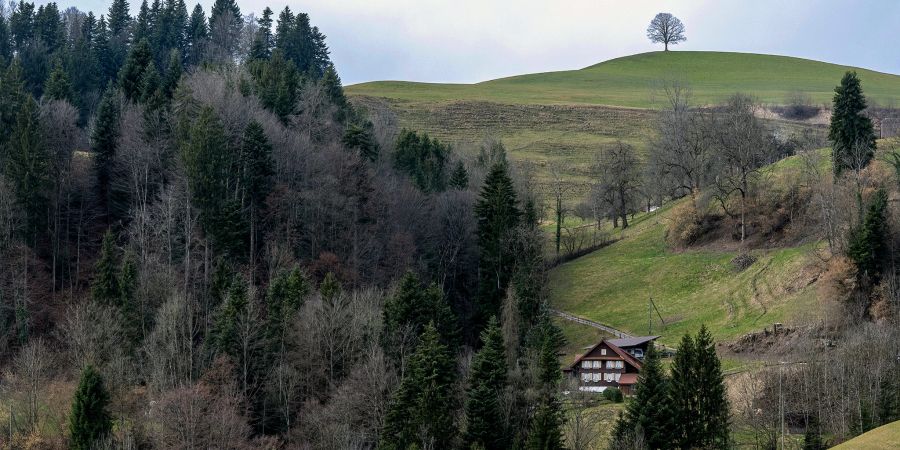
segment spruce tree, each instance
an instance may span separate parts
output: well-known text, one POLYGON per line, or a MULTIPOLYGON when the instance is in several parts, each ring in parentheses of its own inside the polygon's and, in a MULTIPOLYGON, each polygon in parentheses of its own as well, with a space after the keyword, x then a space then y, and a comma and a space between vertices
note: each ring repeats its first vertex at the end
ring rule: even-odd
POLYGON ((49 204, 49 188, 51 184, 51 158, 44 144, 42 128, 37 105, 31 96, 27 94, 16 115, 15 122, 5 146, 4 172, 12 185, 16 206, 24 218, 25 226, 23 230, 26 241, 31 246, 37 245, 37 234, 46 230, 49 204))
POLYGON ((94 155, 94 165, 97 181, 97 187, 101 202, 106 210, 107 217, 111 217, 114 211, 112 194, 111 181, 113 174, 113 165, 119 133, 119 110, 115 90, 110 87, 106 91, 98 108, 91 136, 94 155))
POLYGON ((653 449, 670 448, 673 425, 671 402, 669 395, 669 382, 664 372, 656 350, 651 345, 645 356, 635 389, 635 396, 627 403, 625 415, 619 418, 620 423, 616 425, 617 432, 612 438, 618 442, 635 442, 637 438, 636 433, 640 432, 647 447, 653 449))
POLYGON ((278 273, 270 282, 266 298, 267 304, 267 314, 266 331, 267 337, 276 351, 283 350, 285 335, 288 326, 294 315, 300 309, 311 290, 310 284, 302 270, 296 267, 291 270, 278 273))
POLYGON ((833 109, 829 131, 829 139, 832 144, 832 153, 833 167, 835 174, 840 174, 844 169, 849 168, 856 158, 854 154, 861 148, 865 149, 863 165, 867 165, 873 156, 876 146, 874 129, 871 119, 863 114, 867 107, 867 103, 861 87, 861 83, 855 71, 848 71, 843 77, 839 86, 835 88, 835 93, 833 101, 833 109))
POLYGON ((71 412, 69 418, 69 428, 71 448, 77 450, 92 450, 96 441, 108 435, 112 427, 112 420, 107 409, 109 402, 109 395, 105 388, 100 374, 91 366, 87 366, 82 372, 78 387, 75 392, 71 412))
POLYGON ((265 201, 272 189, 272 177, 274 173, 273 163, 271 155, 272 149, 261 125, 255 121, 251 121, 244 130, 243 140, 240 157, 241 163, 241 184, 244 188, 246 200, 248 201, 250 232, 250 249, 251 261, 255 261, 257 241, 261 238, 258 225, 260 212, 265 207, 265 201))
POLYGON ((144 82, 144 75, 150 66, 155 66, 152 50, 148 40, 145 38, 139 41, 130 51, 124 65, 119 74, 119 87, 126 98, 136 102, 140 100, 143 92, 144 82))
POLYGON ((697 378, 698 360, 693 339, 687 332, 682 338, 671 368, 670 387, 672 406, 673 420, 677 426, 673 431, 674 437, 673 441, 681 448, 694 448, 700 438, 697 412, 699 408, 697 392, 700 388, 697 378))
POLYGON ((125 31, 131 25, 130 6, 127 0, 113 0, 108 11, 107 18, 109 30, 115 35, 125 31))
POLYGON ((431 138, 426 134, 420 135, 413 131, 403 130, 397 140, 393 156, 393 165, 399 171, 408 175, 419 189, 427 193, 444 191, 446 185, 446 167, 450 154, 450 148, 439 141, 431 138))
POLYGON ((5 67, 8 62, 12 57, 12 50, 10 44, 10 37, 9 28, 5 17, 0 14, 0 67, 5 67))
POLYGON ((166 67, 165 75, 162 82, 162 90, 165 96, 171 99, 174 95, 182 76, 183 68, 181 53, 178 49, 172 49, 169 54, 168 61, 166 67))
POLYGON ((133 42, 138 43, 144 40, 148 40, 148 49, 149 47, 149 40, 151 37, 151 23, 152 17, 149 5, 148 5, 147 0, 142 0, 132 33, 133 42))
POLYGON ((208 27, 205 13, 201 5, 197 4, 192 11, 188 24, 186 32, 186 64, 189 66, 200 64, 204 58, 209 36, 208 27))
POLYGON ((103 237, 100 256, 95 266, 95 276, 91 288, 92 298, 97 301, 106 305, 118 305, 121 292, 119 284, 119 267, 114 235, 110 230, 107 230, 103 237))
POLYGON ((535 413, 525 446, 526 450, 559 450, 564 449, 562 435, 563 416, 560 402, 555 393, 549 392, 544 396, 535 413))
POLYGON ((67 74, 60 61, 57 61, 44 87, 44 97, 55 100, 64 100, 74 104, 74 93, 67 74))
POLYGON ((241 31, 243 27, 243 20, 240 9, 234 0, 215 0, 210 12, 209 23, 210 42, 214 50, 212 56, 216 62, 228 63, 233 61, 239 46, 240 42, 241 31))
POLYGON ((697 422, 698 446, 706 448, 726 448, 729 444, 729 409, 726 389, 720 361, 715 351, 715 342, 706 326, 702 325, 694 341, 696 356, 697 410, 697 422))
POLYGON ((345 96, 341 81, 333 65, 329 65, 326 69, 322 77, 321 82, 324 90, 331 102, 337 109, 334 119, 341 123, 344 123, 350 113, 350 105, 345 96))
POLYGON ((479 259, 479 280, 474 323, 477 328, 484 325, 490 316, 499 314, 502 301, 505 295, 514 267, 514 254, 509 251, 510 237, 513 231, 519 224, 521 213, 517 205, 516 193, 505 163, 500 162, 493 165, 485 181, 475 208, 478 244, 480 250, 479 259))
POLYGON ((137 276, 137 264, 134 255, 130 252, 126 252, 122 260, 121 266, 118 279, 119 293, 117 302, 120 307, 126 322, 124 328, 127 334, 128 332, 134 343, 138 343, 141 337, 140 334, 143 328, 141 317, 141 312, 136 304, 137 276))
POLYGON ((448 186, 453 189, 462 190, 468 189, 469 179, 468 173, 462 161, 459 160, 452 171, 448 182, 448 186))
POLYGON ((263 10, 262 17, 257 20, 259 26, 252 41, 248 57, 249 61, 264 59, 268 59, 271 55, 274 44, 274 40, 272 30, 273 19, 272 18, 273 12, 268 6, 263 10))
POLYGON ((457 381, 456 364, 453 355, 445 344, 441 343, 441 337, 433 324, 428 324, 423 331, 418 345, 408 364, 407 371, 388 408, 378 447, 382 449, 407 449, 413 446, 428 446, 435 449, 452 449, 456 431, 455 423, 456 408, 454 396, 454 387, 457 381))
POLYGON ((364 125, 351 124, 346 128, 342 139, 342 143, 345 148, 355 150, 364 158, 370 161, 377 161, 379 153, 379 148, 378 144, 375 140, 373 126, 371 122, 367 121, 364 125))
POLYGON ((506 385, 507 375, 506 351, 499 322, 496 317, 492 317, 481 335, 482 348, 474 355, 469 376, 469 386, 465 408, 466 428, 464 439, 467 445, 471 447, 479 446, 485 450, 504 449, 508 446, 507 434, 504 429, 503 416, 500 406, 501 396, 506 385))
POLYGON ((803 450, 824 450, 828 447, 824 443, 822 437, 820 424, 817 416, 813 415, 807 417, 807 425, 803 442, 803 450))
POLYGON ((860 277, 867 277, 869 281, 877 282, 884 268, 888 250, 886 241, 888 236, 888 228, 886 214, 888 195, 883 189, 879 189, 874 194, 865 216, 863 224, 851 231, 847 251, 848 256, 854 261, 860 277))
POLYGON ((445 299, 443 292, 439 286, 433 284, 427 287, 422 284, 414 273, 408 271, 401 279, 393 295, 386 300, 383 311, 382 345, 387 355, 396 358, 400 356, 396 354, 398 341, 409 335, 419 336, 427 324, 432 323, 436 328, 441 336, 442 341, 453 349, 458 344, 458 335, 456 318, 445 299))
POLYGON ((229 285, 225 301, 217 314, 212 330, 211 342, 215 351, 236 358, 240 357, 239 329, 241 317, 245 314, 249 299, 247 283, 240 275, 236 275, 229 285))

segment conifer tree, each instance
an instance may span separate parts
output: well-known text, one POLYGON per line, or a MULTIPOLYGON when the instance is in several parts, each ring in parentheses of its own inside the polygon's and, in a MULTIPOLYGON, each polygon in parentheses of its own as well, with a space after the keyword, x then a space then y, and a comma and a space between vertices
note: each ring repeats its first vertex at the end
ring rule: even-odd
POLYGON ((59 60, 57 60, 44 88, 44 97, 55 100, 65 100, 74 103, 74 93, 68 75, 59 60))
POLYGON ((94 163, 96 174, 98 191, 101 202, 106 208, 107 217, 111 216, 114 211, 112 199, 111 179, 113 174, 113 165, 119 133, 119 110, 115 90, 108 86, 98 108, 91 136, 92 140, 92 147, 95 154, 94 163))
POLYGON ((144 76, 150 66, 155 66, 152 50, 148 40, 145 38, 139 41, 130 51, 124 65, 121 70, 119 76, 119 87, 126 98, 135 102, 140 100, 143 93, 144 81, 144 76))
POLYGON ((125 331, 130 333, 134 343, 139 343, 141 330, 143 330, 142 312, 136 303, 137 277, 137 264, 134 255, 130 252, 126 252, 122 260, 118 281, 119 291, 118 304, 122 310, 122 314, 126 321, 125 331))
POLYGON ((95 277, 92 284, 92 298, 97 301, 106 305, 118 305, 120 296, 122 292, 119 285, 119 271, 118 258, 116 254, 115 238, 111 231, 107 230, 103 238, 100 256, 95 266, 95 277))
POLYGON ((78 387, 75 392, 71 412, 69 418, 69 428, 71 448, 77 450, 90 450, 94 448, 96 441, 108 435, 112 427, 112 421, 107 408, 109 401, 109 395, 105 388, 100 374, 91 366, 87 366, 82 372, 78 387))
POLYGON ((251 44, 250 52, 248 58, 250 61, 264 59, 268 59, 271 55, 274 44, 274 38, 272 32, 273 19, 272 18, 273 12, 268 6, 263 10, 262 17, 257 20, 258 28, 251 44))
POLYGON ((378 448, 383 449, 407 449, 412 446, 427 447, 440 450, 453 448, 453 443, 456 433, 454 387, 457 381, 456 365, 452 354, 445 344, 441 343, 441 337, 433 324, 428 324, 421 335, 419 344, 410 360, 407 371, 388 408, 378 448))
POLYGON ((7 63, 12 57, 12 52, 10 44, 10 38, 9 27, 5 17, 0 16, 0 67, 5 67, 7 63))
POLYGON ((888 250, 886 242, 888 234, 888 226, 886 217, 887 201, 887 194, 883 189, 879 189, 875 193, 867 211, 862 225, 851 231, 847 251, 848 256, 854 261, 860 277, 866 276, 871 281, 877 281, 883 270, 888 250))
POLYGON ((132 32, 132 42, 139 43, 144 40, 148 40, 148 48, 150 48, 149 44, 149 40, 151 37, 152 15, 147 0, 142 0, 139 10, 138 16, 136 18, 133 31, 132 32))
POLYGON ((503 416, 500 406, 502 392, 506 385, 507 376, 506 351, 499 322, 496 317, 492 317, 481 335, 482 348, 474 356, 469 376, 469 388, 465 407, 466 429, 464 438, 467 445, 471 447, 478 446, 486 450, 505 449, 508 445, 507 434, 504 429, 503 416))
POLYGON ((350 106, 344 93, 341 81, 333 65, 329 65, 322 76, 321 82, 326 94, 333 104, 337 109, 335 116, 335 120, 342 123, 346 120, 350 112, 350 106))
POLYGON ((201 5, 197 4, 192 11, 188 24, 186 32, 186 64, 190 66, 199 64, 203 61, 208 39, 208 27, 205 13, 201 5))
POLYGON ((232 62, 236 54, 240 41, 240 37, 243 26, 243 21, 240 9, 234 0, 215 0, 210 12, 209 25, 210 41, 214 49, 212 57, 218 62, 232 62))
POLYGON ((37 234, 45 230, 49 197, 48 190, 51 184, 51 158, 43 142, 43 134, 37 105, 30 95, 26 95, 15 117, 15 122, 5 146, 4 172, 11 183, 17 208, 24 217, 25 228, 23 230, 26 241, 33 246, 37 241, 37 234))
POLYGON ((425 192, 442 192, 446 186, 446 167, 450 154, 450 148, 439 141, 431 138, 425 133, 420 135, 413 131, 403 130, 397 140, 393 156, 394 167, 399 171, 408 175, 419 189, 425 192))
POLYGON ((364 125, 350 124, 346 129, 342 138, 342 143, 345 148, 358 151, 361 156, 371 161, 377 161, 379 153, 379 148, 378 144, 375 140, 373 126, 370 121, 366 121, 364 125))
POLYGON ((680 448, 694 448, 697 444, 699 437, 697 410, 699 410, 697 392, 700 388, 697 378, 697 365, 698 361, 693 339, 687 332, 682 338, 673 362, 671 369, 670 391, 672 404, 673 420, 678 426, 673 429, 674 441, 680 448))
POLYGON ((113 34, 116 35, 127 30, 131 23, 130 10, 130 6, 127 0, 113 0, 108 11, 107 18, 109 31, 113 34))
POLYGON ((526 450, 560 450, 564 449, 562 438, 563 415, 559 400, 554 392, 548 392, 544 396, 535 413, 525 446, 526 450))
POLYGON ((482 326, 490 316, 499 314, 501 302, 505 295, 514 267, 514 255, 509 250, 509 236, 519 224, 521 213, 517 205, 517 197, 505 163, 500 162, 493 165, 485 181, 475 208, 478 226, 477 230, 478 244, 480 250, 479 263, 479 281, 474 322, 476 326, 482 326))
POLYGON ((827 448, 822 439, 820 423, 817 416, 813 415, 808 417, 806 430, 804 435, 803 446, 803 450, 824 450, 827 448))
POLYGON ((248 305, 248 289, 246 281, 241 276, 236 275, 229 285, 225 301, 217 315, 212 331, 211 341, 215 350, 220 353, 239 358, 239 322, 248 305))
POLYGON ((874 129, 871 119, 863 114, 867 107, 867 103, 861 87, 861 83, 855 71, 848 71, 843 77, 839 86, 835 88, 835 93, 833 101, 833 111, 829 131, 829 139, 832 144, 832 156, 834 172, 838 174, 855 164, 856 154, 863 148, 865 152, 863 166, 873 157, 876 146, 874 129))
POLYGON ((468 189, 469 179, 468 173, 462 161, 459 160, 452 171, 448 182, 448 186, 453 189, 462 190, 468 189))
POLYGON ((182 59, 180 51, 176 49, 172 49, 169 54, 165 75, 162 84, 162 89, 165 96, 170 99, 172 98, 180 82, 183 71, 182 59))
POLYGON ((634 397, 629 401, 624 416, 620 416, 613 439, 617 442, 635 442, 637 432, 642 433, 642 439, 648 448, 657 449, 670 447, 673 420, 669 393, 669 383, 661 365, 657 351, 651 345, 645 356, 644 362, 639 375, 634 397))
POLYGON ((300 308, 311 291, 311 286, 301 268, 296 267, 291 270, 281 272, 270 282, 266 298, 267 304, 267 336, 273 346, 279 351, 283 350, 286 329, 293 316, 300 308))
POLYGON ((697 410, 696 414, 697 432, 698 436, 697 445, 703 448, 727 448, 729 444, 729 409, 726 389, 721 368, 721 363, 716 353, 715 343, 709 330, 703 324, 694 341, 696 356, 697 410))
POLYGON ((241 150, 242 182, 249 207, 250 239, 250 249, 251 261, 255 261, 257 239, 259 238, 258 222, 259 212, 265 205, 265 201, 272 189, 272 177, 274 173, 273 164, 271 156, 272 148, 261 125, 255 121, 251 121, 244 130, 243 142, 241 150))
POLYGON ((432 323, 436 328, 444 343, 454 349, 457 344, 458 336, 456 318, 445 300, 444 295, 440 287, 434 284, 426 288, 414 273, 408 271, 401 279, 395 293, 386 300, 383 310, 383 316, 382 345, 388 355, 397 358, 395 343, 405 335, 419 336, 427 324, 432 323))

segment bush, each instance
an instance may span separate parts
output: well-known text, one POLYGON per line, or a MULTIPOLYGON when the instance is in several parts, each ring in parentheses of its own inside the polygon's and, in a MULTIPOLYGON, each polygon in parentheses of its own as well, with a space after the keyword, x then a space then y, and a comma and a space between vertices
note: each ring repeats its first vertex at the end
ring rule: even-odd
POLYGON ((694 243, 702 236, 703 232, 702 224, 698 219, 698 215, 689 201, 675 207, 672 212, 671 217, 671 221, 667 228, 666 239, 669 244, 675 246, 688 246, 694 243))
POLYGON ((610 387, 603 391, 603 395, 606 399, 615 403, 620 403, 624 401, 624 398, 621 390, 614 387, 610 387))
POLYGON ((811 97, 807 94, 800 92, 795 92, 788 96, 786 100, 786 105, 773 108, 773 110, 784 118, 794 120, 804 120, 809 119, 818 115, 821 107, 813 105, 811 97))

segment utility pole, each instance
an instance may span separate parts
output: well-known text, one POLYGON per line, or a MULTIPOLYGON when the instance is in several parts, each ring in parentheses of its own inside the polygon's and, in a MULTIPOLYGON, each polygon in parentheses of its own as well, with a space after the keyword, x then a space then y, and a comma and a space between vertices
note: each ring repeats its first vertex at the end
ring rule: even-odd
POLYGON ((648 302, 648 335, 652 335, 652 311, 653 309, 652 296, 650 296, 648 302))

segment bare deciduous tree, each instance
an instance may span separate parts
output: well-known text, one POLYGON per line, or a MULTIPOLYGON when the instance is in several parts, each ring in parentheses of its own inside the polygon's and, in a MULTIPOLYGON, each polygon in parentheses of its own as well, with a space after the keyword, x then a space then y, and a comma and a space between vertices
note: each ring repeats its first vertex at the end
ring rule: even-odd
POLYGON ((613 217, 621 219, 623 229, 628 227, 628 213, 635 209, 634 205, 641 179, 641 164, 632 146, 621 141, 601 149, 592 169, 596 180, 596 187, 600 194, 600 198, 608 204, 613 217))
POLYGON ((684 24, 676 17, 669 13, 658 13, 652 20, 647 29, 647 37, 654 43, 663 43, 666 52, 669 45, 675 45, 686 40, 684 24))

